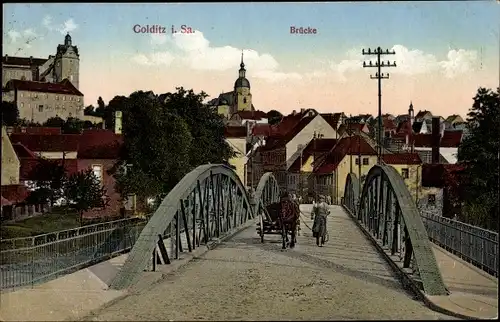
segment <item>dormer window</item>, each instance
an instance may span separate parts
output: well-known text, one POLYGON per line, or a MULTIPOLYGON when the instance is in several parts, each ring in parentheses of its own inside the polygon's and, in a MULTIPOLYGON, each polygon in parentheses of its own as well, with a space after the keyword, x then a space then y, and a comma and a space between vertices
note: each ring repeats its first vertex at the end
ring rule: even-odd
POLYGON ((247 100, 245 96, 243 99, 243 103, 246 104, 247 102, 247 100))

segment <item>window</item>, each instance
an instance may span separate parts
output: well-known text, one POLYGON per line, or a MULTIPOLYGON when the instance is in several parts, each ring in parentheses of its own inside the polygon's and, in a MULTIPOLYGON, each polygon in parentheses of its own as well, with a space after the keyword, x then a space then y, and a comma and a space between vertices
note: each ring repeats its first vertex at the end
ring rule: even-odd
POLYGON ((369 165, 369 158, 363 158, 363 165, 369 165))
POLYGON ((436 195, 434 194, 429 194, 428 197, 428 204, 431 205, 435 205, 436 201, 436 195))
POLYGON ((358 158, 355 159, 355 164, 358 165, 360 164, 360 159, 358 158))
POLYGON ((39 112, 43 112, 43 105, 39 105, 38 108, 39 112))
POLYGON ((24 93, 20 93, 20 97, 24 97, 24 93))
POLYGON ((103 169, 102 165, 92 165, 92 169, 94 174, 98 179, 101 184, 102 184, 103 180, 103 169))
POLYGON ((23 75, 21 78, 22 81, 25 81, 26 79, 25 75, 24 77, 23 75))
POLYGON ((66 100, 66 96, 63 96, 63 100, 65 101, 66 100))
POLYGON ((24 103, 22 103, 20 105, 22 109, 24 107, 24 103))
POLYGON ((243 103, 246 104, 247 102, 246 96, 244 99, 243 97, 243 103))
POLYGON ((80 100, 80 98, 77 98, 78 103, 80 100))
POLYGON ((405 168, 403 169, 402 169, 401 173, 403 178, 406 179, 410 178, 409 177, 409 169, 405 168))
POLYGON ((57 94, 55 97, 56 100, 59 100, 59 96, 57 94))

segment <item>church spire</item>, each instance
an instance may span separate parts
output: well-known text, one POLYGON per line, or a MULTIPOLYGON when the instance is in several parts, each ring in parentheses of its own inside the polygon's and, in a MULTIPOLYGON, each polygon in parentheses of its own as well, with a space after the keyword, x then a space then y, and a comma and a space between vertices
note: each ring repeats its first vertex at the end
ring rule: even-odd
POLYGON ((244 78, 245 76, 245 71, 246 73, 245 66, 243 59, 243 52, 242 50, 241 57, 241 61, 240 65, 239 76, 240 78, 244 78))

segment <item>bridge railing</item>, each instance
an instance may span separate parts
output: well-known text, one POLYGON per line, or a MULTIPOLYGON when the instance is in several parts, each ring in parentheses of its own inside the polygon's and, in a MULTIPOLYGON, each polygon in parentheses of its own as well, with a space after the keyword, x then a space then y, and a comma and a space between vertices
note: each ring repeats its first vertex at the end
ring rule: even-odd
POLYGON ((499 252, 499 242, 498 233, 484 229, 424 211, 420 210, 420 214, 429 237, 433 242, 454 254, 471 263, 492 275, 498 276, 499 252))
MULTIPOLYGON (((4 249, 0 251, 0 290, 14 289, 47 281, 99 262, 131 249, 147 222, 136 220, 123 220, 118 223, 112 223, 84 226, 77 229, 42 235, 37 240, 37 236, 22 241, 32 244, 30 246, 4 249), (48 242, 37 244, 42 240, 48 238, 48 242)), ((12 240, 3 240, 4 246, 12 245, 12 240)))

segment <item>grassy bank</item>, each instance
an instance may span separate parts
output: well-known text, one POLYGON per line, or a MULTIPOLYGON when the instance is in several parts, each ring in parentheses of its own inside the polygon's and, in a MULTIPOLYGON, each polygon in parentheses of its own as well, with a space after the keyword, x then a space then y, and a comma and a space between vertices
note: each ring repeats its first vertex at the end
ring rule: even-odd
POLYGON ((63 230, 75 228, 80 226, 78 213, 70 209, 68 210, 58 208, 54 208, 52 212, 50 213, 30 218, 14 223, 2 223, 1 228, 1 235, 2 239, 6 239, 32 236, 47 233, 63 230))

